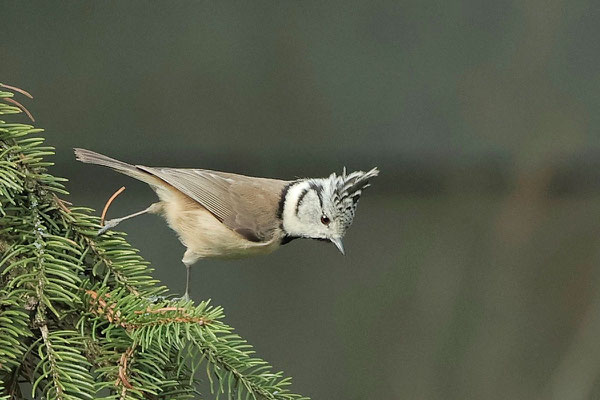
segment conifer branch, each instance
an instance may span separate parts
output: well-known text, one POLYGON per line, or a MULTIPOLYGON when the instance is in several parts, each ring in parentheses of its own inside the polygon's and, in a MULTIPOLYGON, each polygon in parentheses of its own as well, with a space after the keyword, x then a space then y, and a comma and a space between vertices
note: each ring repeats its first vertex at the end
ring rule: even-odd
MULTIPOLYGON (((151 276, 149 265, 127 242, 122 233, 111 231, 97 237, 101 219, 92 215, 93 210, 72 206, 59 198, 67 192, 63 185, 64 179, 48 174, 46 157, 54 154, 54 148, 43 145, 44 139, 35 135, 43 131, 27 124, 0 120, 0 400, 21 399, 21 382, 29 382, 32 388, 31 396, 60 400, 85 399, 190 399, 198 395, 203 381, 207 381, 213 398, 288 400, 308 399, 289 391, 290 380, 280 372, 274 372, 268 363, 254 356, 252 348, 223 322, 224 311, 206 301, 194 304, 190 301, 175 301, 164 299, 167 289, 151 276)), ((13 96, 27 93, 11 86, 0 85, 0 115, 17 115, 27 111, 13 96)))

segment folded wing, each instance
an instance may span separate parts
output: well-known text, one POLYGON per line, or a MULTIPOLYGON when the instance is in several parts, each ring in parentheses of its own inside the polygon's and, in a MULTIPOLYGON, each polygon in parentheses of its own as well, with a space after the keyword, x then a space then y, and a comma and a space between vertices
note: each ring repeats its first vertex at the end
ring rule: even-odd
POLYGON ((160 168, 137 165, 136 167, 163 180, 203 206, 225 225, 251 242, 268 242, 273 239, 279 230, 280 223, 277 214, 278 207, 282 191, 289 182, 280 180, 250 177, 228 173, 197 169, 160 168))

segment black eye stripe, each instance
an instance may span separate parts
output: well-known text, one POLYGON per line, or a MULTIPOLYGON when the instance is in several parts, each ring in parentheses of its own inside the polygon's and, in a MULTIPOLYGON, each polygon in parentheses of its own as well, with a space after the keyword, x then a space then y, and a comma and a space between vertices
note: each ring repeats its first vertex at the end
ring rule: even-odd
POLYGON ((315 183, 310 183, 310 189, 314 190, 316 193, 318 197, 321 208, 322 210, 323 206, 323 201, 322 196, 323 186, 315 183))
POLYGON ((295 210, 296 215, 298 215, 299 209, 299 207, 302 201, 308 192, 308 189, 304 189, 299 196, 298 199, 295 210))

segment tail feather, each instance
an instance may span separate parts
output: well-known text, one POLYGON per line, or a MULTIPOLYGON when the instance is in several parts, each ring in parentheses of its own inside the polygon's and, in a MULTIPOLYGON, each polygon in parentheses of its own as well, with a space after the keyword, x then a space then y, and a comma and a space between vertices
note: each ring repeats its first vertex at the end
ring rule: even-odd
POLYGON ((79 148, 75 148, 74 151, 76 159, 84 163, 95 164, 111 168, 119 172, 145 182, 149 183, 153 183, 154 180, 151 175, 141 170, 135 166, 109 157, 86 149, 79 148))

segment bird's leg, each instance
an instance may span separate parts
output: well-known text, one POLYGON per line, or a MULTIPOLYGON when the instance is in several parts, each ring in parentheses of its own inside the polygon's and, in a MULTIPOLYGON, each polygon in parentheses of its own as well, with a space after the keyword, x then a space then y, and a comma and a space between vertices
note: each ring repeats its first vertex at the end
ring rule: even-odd
POLYGON ((184 263, 186 267, 186 281, 185 292, 183 298, 184 300, 188 300, 190 299, 189 294, 190 273, 191 269, 191 264, 185 263, 184 263))
POLYGON ((162 205, 161 203, 154 203, 147 208, 141 211, 119 218, 113 219, 106 221, 103 227, 98 231, 98 236, 110 229, 115 227, 121 222, 128 219, 147 213, 157 213, 161 209, 162 205))
POLYGON ((185 292, 183 297, 174 300, 191 300, 189 295, 190 291, 190 286, 191 266, 198 260, 198 256, 188 249, 186 251, 182 260, 186 268, 186 279, 185 292))
POLYGON ((182 301, 180 300, 189 301, 190 299, 189 293, 190 281, 190 275, 191 267, 192 263, 184 261, 183 260, 185 267, 186 265, 186 277, 185 292, 183 296, 182 297, 178 297, 172 298, 172 301, 182 301))

